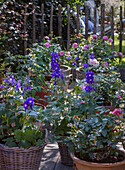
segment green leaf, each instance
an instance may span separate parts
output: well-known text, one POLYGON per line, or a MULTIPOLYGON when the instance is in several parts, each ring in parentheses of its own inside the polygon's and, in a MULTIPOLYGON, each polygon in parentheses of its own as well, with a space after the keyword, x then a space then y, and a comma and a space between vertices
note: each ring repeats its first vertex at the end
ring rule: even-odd
POLYGON ((102 132, 102 135, 105 137, 107 134, 107 130, 105 128, 102 132))

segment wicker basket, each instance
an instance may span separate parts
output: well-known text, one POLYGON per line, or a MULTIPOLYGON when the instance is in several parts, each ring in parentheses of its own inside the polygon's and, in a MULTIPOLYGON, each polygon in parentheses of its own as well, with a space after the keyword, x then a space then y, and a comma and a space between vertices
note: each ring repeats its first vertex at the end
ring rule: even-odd
POLYGON ((37 146, 31 147, 28 149, 21 148, 15 147, 10 148, 10 147, 0 144, 0 170, 38 170, 39 168, 40 163, 43 151, 45 145, 39 146, 41 147, 37 146))
POLYGON ((73 161, 71 157, 70 158, 70 154, 68 150, 68 146, 67 145, 62 143, 58 143, 60 153, 61 159, 61 163, 68 166, 73 166, 73 161))

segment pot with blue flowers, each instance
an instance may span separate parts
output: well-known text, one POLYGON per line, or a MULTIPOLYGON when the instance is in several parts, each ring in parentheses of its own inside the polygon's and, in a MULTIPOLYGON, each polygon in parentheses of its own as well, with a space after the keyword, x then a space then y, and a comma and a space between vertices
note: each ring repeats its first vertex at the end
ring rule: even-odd
POLYGON ((42 155, 43 150, 45 145, 46 145, 46 130, 41 127, 41 123, 44 122, 43 108, 36 105, 34 105, 34 99, 30 96, 31 92, 31 88, 29 88, 29 83, 27 88, 26 89, 26 84, 21 80, 16 79, 13 74, 6 74, 6 77, 0 86, 3 89, 0 91, 0 95, 4 93, 4 100, 2 109, 0 112, 0 117, 2 121, 1 123, 0 130, 0 169, 3 170, 24 169, 35 170, 39 169, 40 162, 42 155), (32 122, 34 121, 38 123, 37 124, 32 122))

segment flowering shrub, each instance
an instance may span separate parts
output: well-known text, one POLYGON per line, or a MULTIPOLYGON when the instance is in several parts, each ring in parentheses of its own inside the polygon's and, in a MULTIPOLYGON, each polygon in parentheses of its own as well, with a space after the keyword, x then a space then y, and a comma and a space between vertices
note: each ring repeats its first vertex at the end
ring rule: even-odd
POLYGON ((122 132, 121 126, 118 126, 117 119, 120 120, 120 117, 113 114, 106 115, 100 114, 96 114, 96 112, 93 116, 88 118, 89 119, 83 119, 81 122, 79 119, 75 120, 75 122, 76 123, 72 124, 72 130, 70 133, 69 131, 70 137, 67 137, 67 142, 69 147, 72 152, 75 151, 75 155, 79 158, 88 161, 97 162, 101 163, 102 162, 104 163, 106 159, 109 159, 115 156, 117 160, 118 159, 117 144, 118 142, 122 140, 123 134, 123 130, 122 132))

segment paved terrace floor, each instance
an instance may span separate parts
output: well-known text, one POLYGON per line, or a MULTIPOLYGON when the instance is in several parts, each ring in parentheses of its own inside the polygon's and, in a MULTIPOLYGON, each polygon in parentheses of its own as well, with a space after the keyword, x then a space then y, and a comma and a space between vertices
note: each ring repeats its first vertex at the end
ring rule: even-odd
POLYGON ((39 170, 74 170, 74 168, 69 166, 66 166, 62 164, 61 163, 60 153, 59 152, 58 145, 55 141, 55 143, 49 144, 47 144, 45 148, 43 153, 43 157, 42 157, 40 165, 39 170))
MULTIPOLYGON (((52 143, 46 145, 46 146, 43 153, 43 157, 42 157, 40 165, 39 170, 74 170, 74 168, 69 166, 63 165, 61 162, 60 154, 59 152, 58 145, 55 141, 55 143, 50 144, 52 143)), ((119 147, 121 151, 122 149, 125 153, 125 151, 122 146, 120 142, 118 145, 118 147, 119 147)))

